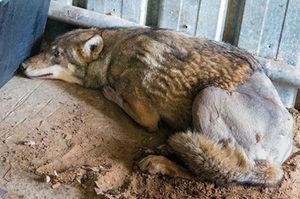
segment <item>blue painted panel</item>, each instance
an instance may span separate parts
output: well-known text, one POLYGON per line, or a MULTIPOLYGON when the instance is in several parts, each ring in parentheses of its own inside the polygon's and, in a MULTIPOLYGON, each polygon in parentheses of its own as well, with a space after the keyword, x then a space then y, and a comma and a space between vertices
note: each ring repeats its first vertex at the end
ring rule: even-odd
POLYGON ((14 74, 18 67, 21 62, 30 55, 31 50, 34 44, 42 35, 45 27, 50 0, 7 0, 3 1, 0 1, 0 87, 4 85, 14 74))

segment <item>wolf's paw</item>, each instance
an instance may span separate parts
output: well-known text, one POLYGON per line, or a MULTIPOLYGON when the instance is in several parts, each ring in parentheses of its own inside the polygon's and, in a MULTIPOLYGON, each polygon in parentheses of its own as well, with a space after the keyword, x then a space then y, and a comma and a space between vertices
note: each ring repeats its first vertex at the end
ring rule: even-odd
POLYGON ((106 99, 107 99, 115 103, 121 107, 123 106, 123 100, 119 94, 112 88, 108 86, 104 87, 102 92, 106 99))
POLYGON ((163 156, 169 156, 173 154, 174 154, 174 152, 172 148, 167 144, 163 144, 159 145, 156 149, 156 150, 158 153, 159 154, 163 156))
POLYGON ((159 174, 166 175, 172 177, 179 177, 189 179, 191 179, 191 175, 187 173, 184 168, 181 167, 173 162, 162 156, 153 155, 149 155, 143 159, 138 163, 139 168, 144 172, 148 172, 151 174, 156 174, 161 173, 159 174))

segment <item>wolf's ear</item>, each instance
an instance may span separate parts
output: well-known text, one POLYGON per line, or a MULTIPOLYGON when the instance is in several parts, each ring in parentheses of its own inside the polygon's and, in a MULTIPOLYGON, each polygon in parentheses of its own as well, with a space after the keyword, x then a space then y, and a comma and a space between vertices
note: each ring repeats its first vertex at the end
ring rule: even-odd
POLYGON ((95 35, 86 41, 83 46, 82 53, 83 51, 83 56, 91 61, 97 59, 99 55, 103 48, 103 40, 101 36, 97 34, 95 34, 95 35))

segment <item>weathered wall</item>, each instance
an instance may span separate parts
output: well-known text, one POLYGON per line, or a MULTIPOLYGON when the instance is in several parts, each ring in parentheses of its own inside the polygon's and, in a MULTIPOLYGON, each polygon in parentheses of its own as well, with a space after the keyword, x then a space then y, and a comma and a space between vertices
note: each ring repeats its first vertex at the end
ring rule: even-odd
POLYGON ((300 45, 300 0, 247 0, 245 5, 238 45, 260 56, 285 61, 292 65, 296 65, 297 55, 297 51, 299 51, 300 45))

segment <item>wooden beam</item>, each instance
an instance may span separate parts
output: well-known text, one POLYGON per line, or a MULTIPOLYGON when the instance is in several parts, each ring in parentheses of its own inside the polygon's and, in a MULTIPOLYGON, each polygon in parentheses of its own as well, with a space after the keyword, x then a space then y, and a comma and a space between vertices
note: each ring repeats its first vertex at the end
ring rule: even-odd
POLYGON ((146 27, 120 18, 115 16, 110 16, 91 11, 73 6, 66 5, 55 1, 51 1, 48 16, 51 19, 70 24, 85 27, 96 27, 100 28, 119 27, 146 27))

